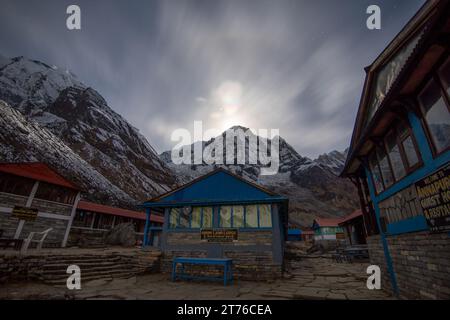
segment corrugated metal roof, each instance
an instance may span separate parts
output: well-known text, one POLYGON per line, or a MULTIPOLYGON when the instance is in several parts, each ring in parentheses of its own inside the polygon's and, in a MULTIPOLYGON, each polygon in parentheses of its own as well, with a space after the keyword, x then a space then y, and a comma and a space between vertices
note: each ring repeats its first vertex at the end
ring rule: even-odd
POLYGON ((347 216, 343 218, 341 222, 339 223, 341 224, 349 221, 358 217, 362 216, 362 212, 359 208, 358 210, 356 210, 347 216))
POLYGON ((60 175, 55 171, 45 164, 40 162, 33 162, 31 163, 0 163, 0 172, 6 173, 31 179, 49 183, 52 184, 70 188, 77 190, 80 190, 80 188, 60 175))
MULTIPOLYGON (((125 209, 104 205, 90 202, 86 201, 79 201, 77 209, 107 214, 120 216, 137 219, 144 220, 146 219, 146 214, 143 212, 136 211, 125 209)), ((164 222, 164 218, 158 215, 152 214, 149 219, 153 222, 157 222, 162 223, 164 222)))
POLYGON ((210 203, 228 201, 251 201, 284 200, 288 199, 275 194, 271 191, 244 179, 224 169, 218 169, 210 173, 200 177, 181 187, 148 201, 147 203, 162 203, 166 204, 175 203, 193 203, 206 202, 210 203))
POLYGON ((342 218, 317 218, 314 220, 314 224, 318 225, 320 227, 337 227, 342 220, 342 218))

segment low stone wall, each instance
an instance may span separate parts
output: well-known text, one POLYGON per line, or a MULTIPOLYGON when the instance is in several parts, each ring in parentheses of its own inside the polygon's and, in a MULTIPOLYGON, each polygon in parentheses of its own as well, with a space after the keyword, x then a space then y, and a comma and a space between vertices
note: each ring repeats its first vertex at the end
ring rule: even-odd
POLYGON ((85 248, 103 246, 105 245, 104 241, 105 235, 107 231, 105 230, 98 230, 94 229, 80 228, 72 227, 69 234, 67 246, 70 247, 78 247, 85 248))
MULTIPOLYGON (((388 236, 387 240, 399 289, 399 296, 410 299, 450 299, 450 235, 446 233, 432 234, 426 231, 392 236, 388 236)), ((384 258, 383 247, 379 236, 373 236, 368 239, 369 250, 371 263, 379 265, 382 273, 382 283, 383 287, 391 292, 391 287, 384 258)))
MULTIPOLYGON (((107 235, 108 230, 102 229, 93 229, 76 227, 72 227, 70 231, 67 246, 69 247, 92 248, 106 246, 105 239, 106 233, 107 235)), ((143 239, 143 233, 135 233, 136 240, 136 244, 141 244, 143 239)))

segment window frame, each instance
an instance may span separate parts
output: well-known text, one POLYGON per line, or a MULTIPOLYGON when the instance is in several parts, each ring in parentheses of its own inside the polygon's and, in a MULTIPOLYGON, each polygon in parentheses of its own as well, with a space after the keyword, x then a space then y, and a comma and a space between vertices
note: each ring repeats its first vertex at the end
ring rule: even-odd
POLYGON ((273 228, 272 209, 272 203, 266 204, 259 203, 261 204, 243 205, 224 205, 231 207, 231 226, 229 227, 221 227, 220 224, 220 215, 221 207, 223 206, 218 206, 218 224, 219 228, 223 228, 245 230, 245 229, 252 230, 269 230, 273 228), (251 227, 247 226, 247 207, 252 205, 256 206, 257 212, 257 226, 255 227, 251 227), (244 221, 244 226, 242 227, 235 227, 233 222, 234 211, 234 207, 237 206, 242 206, 244 209, 243 215, 244 221), (267 227, 261 227, 260 211, 260 207, 261 205, 265 205, 269 206, 269 210, 270 222, 271 226, 267 227))
POLYGON ((374 146, 368 154, 368 158, 369 170, 376 195, 379 195, 392 187, 396 184, 404 179, 419 168, 423 166, 423 160, 415 137, 409 122, 402 119, 398 119, 392 123, 393 128, 389 130, 382 136, 381 143, 374 143, 374 146), (395 135, 396 141, 405 171, 405 175, 402 177, 397 179, 394 172, 387 141, 388 136, 393 133, 395 135), (386 186, 380 165, 380 161, 377 150, 379 148, 383 149, 383 150, 386 155, 390 170, 393 179, 393 183, 388 186, 386 186), (405 148, 404 150, 403 142, 409 138, 410 137, 412 142, 418 159, 417 163, 411 166, 407 158, 405 148), (370 159, 374 156, 377 161, 376 168, 381 178, 382 191, 377 190, 370 159), (404 126, 406 130, 406 134, 400 134, 400 125, 404 126))
POLYGON ((420 115, 420 120, 422 127, 424 131, 434 159, 445 153, 450 150, 450 145, 444 149, 439 152, 435 145, 434 139, 432 135, 425 117, 423 110, 423 106, 420 101, 419 96, 425 89, 430 82, 433 81, 437 84, 441 92, 444 102, 446 105, 449 112, 450 112, 450 97, 446 91, 443 83, 440 77, 439 72, 446 62, 450 61, 450 57, 448 55, 449 51, 447 50, 432 69, 429 74, 425 77, 414 94, 415 98, 418 108, 417 108, 420 115))

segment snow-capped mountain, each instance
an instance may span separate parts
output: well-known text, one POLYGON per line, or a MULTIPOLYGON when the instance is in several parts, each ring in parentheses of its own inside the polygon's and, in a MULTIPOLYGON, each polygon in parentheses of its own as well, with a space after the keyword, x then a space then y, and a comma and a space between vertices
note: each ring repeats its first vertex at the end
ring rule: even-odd
MULTIPOLYGON (((337 176, 343 168, 346 156, 346 152, 333 151, 322 155, 313 160, 298 154, 294 148, 285 141, 282 137, 278 137, 279 141, 279 169, 276 175, 261 175, 262 164, 258 163, 254 165, 246 164, 242 165, 236 164, 237 150, 237 139, 232 147, 228 146, 228 150, 233 150, 234 154, 235 164, 209 165, 204 162, 200 164, 174 164, 171 157, 172 151, 163 152, 160 156, 177 175, 185 181, 189 181, 213 170, 217 167, 223 167, 249 180, 260 184, 289 197, 290 201, 290 219, 304 226, 310 226, 313 219, 318 216, 327 217, 345 216, 358 207, 356 188, 347 180, 342 179, 337 176)), ((221 136, 202 142, 202 150, 213 148, 217 139, 220 137, 219 141, 223 141, 223 163, 230 163, 225 161, 227 156, 227 145, 224 132, 221 136)), ((249 138, 258 138, 249 131, 245 146, 246 159, 248 160, 249 138)), ((270 148, 272 140, 268 139, 266 143, 264 139, 258 144, 258 148, 270 148)), ((237 132, 237 131, 246 132, 247 128, 236 126, 226 131, 237 132)), ((194 159, 194 145, 190 145, 191 159, 194 159)), ((183 150, 175 150, 182 156, 183 150)))
POLYGON ((89 199, 116 203, 127 206, 164 192, 176 185, 176 179, 145 138, 121 116, 112 110, 102 96, 93 89, 86 86, 69 71, 37 61, 19 57, 11 59, 0 57, 0 98, 10 106, 2 105, 2 115, 10 120, 3 133, 0 142, 0 161, 11 161, 34 160, 47 162, 64 171, 72 171, 69 175, 89 190, 89 199), (35 141, 20 136, 14 137, 15 130, 21 131, 24 127, 29 137, 49 137, 55 152, 51 151, 40 138, 35 141), (59 155, 64 161, 55 161, 53 155, 59 155), (19 111, 24 117, 15 111, 7 110, 11 107, 19 111))

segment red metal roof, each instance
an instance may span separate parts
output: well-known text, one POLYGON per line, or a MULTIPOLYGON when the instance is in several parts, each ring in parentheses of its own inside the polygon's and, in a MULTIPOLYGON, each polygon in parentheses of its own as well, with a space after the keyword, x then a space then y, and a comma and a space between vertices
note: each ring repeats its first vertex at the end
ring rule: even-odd
POLYGON ((356 210, 347 216, 343 218, 343 220, 339 223, 342 224, 358 217, 362 216, 362 212, 359 208, 358 210, 356 210))
POLYGON ((40 162, 34 162, 32 163, 0 163, 0 172, 2 172, 31 179, 49 183, 52 184, 70 188, 77 190, 80 190, 80 188, 60 175, 55 171, 45 164, 40 162))
MULTIPOLYGON (((136 211, 125 209, 104 205, 86 201, 79 201, 77 208, 78 209, 95 212, 132 218, 136 219, 145 220, 147 215, 143 212, 136 211)), ((164 218, 158 215, 152 214, 149 219, 153 222, 157 222, 162 223, 164 222, 164 218)))
POLYGON ((342 218, 317 218, 313 221, 320 227, 337 227, 342 220, 342 218))

